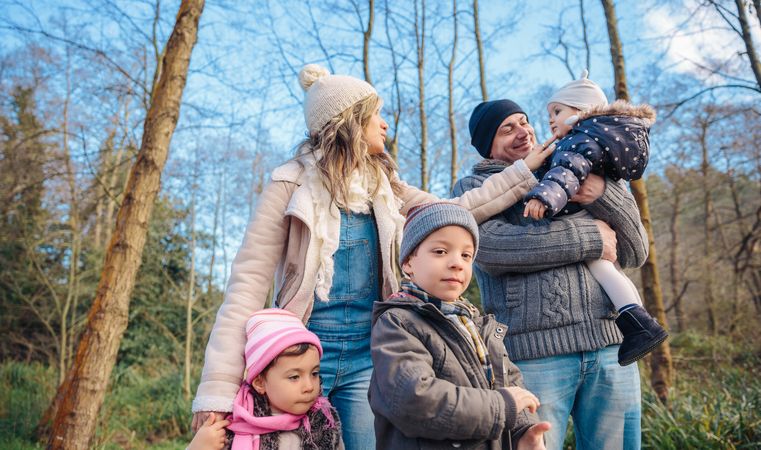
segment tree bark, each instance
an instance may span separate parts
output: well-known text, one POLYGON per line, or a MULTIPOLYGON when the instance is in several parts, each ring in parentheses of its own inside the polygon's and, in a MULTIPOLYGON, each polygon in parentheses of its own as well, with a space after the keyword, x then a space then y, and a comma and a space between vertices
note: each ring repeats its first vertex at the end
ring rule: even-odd
POLYGON ((421 131, 420 158, 421 162, 421 190, 428 191, 427 147, 428 133, 425 106, 424 72, 425 40, 425 0, 421 0, 421 11, 418 15, 417 0, 415 0, 415 29, 417 56, 418 87, 419 101, 419 116, 421 131))
POLYGON ((474 31, 477 48, 478 59, 479 67, 480 85, 482 96, 482 101, 488 101, 488 95, 486 83, 485 64, 483 46, 480 29, 479 10, 478 0, 473 0, 474 31))
MULTIPOLYGON (((751 33, 747 14, 745 8, 745 0, 734 0, 738 11, 738 18, 741 28, 742 36, 746 49, 751 67, 755 77, 758 89, 761 90, 761 61, 759 61, 759 56, 756 52, 751 33)), ((761 24, 761 13, 757 11, 757 12, 761 24)), ((756 4, 756 8, 758 8, 758 4, 756 4)))
POLYGON ((711 258, 712 248, 712 238, 709 224, 713 209, 711 193, 709 187, 709 176, 708 147, 707 136, 709 124, 708 119, 700 124, 701 167, 703 195, 704 216, 703 225, 703 281, 704 285, 703 290, 703 297, 707 308, 708 322, 708 326, 713 336, 718 336, 718 325, 717 321, 715 300, 713 294, 713 283, 711 258))
POLYGON ((181 98, 186 82, 191 53, 197 38, 198 24, 204 5, 204 0, 182 0, 173 31, 168 41, 160 78, 151 98, 151 104, 145 122, 141 148, 130 174, 125 196, 117 215, 117 223, 106 253, 104 265, 94 301, 88 316, 88 322, 79 344, 76 357, 56 395, 60 400, 47 445, 48 449, 85 449, 89 448, 123 333, 127 326, 129 302, 146 238, 149 220, 160 185, 161 173, 165 164, 171 139, 179 117, 181 98))
POLYGON ((677 329, 678 332, 684 331, 684 311, 681 300, 683 295, 679 259, 680 240, 679 227, 679 222, 682 194, 681 189, 674 184, 681 181, 681 175, 674 174, 672 181, 673 191, 673 202, 672 213, 670 219, 670 232, 671 236, 669 261, 670 271, 672 300, 676 319, 677 329))
POLYGON ((456 51, 458 39, 458 35, 457 0, 453 0, 453 25, 454 31, 451 56, 448 68, 448 114, 450 133, 451 153, 450 176, 450 192, 452 191, 457 180, 458 159, 457 150, 457 130, 455 122, 454 101, 453 79, 454 75, 454 68, 456 60, 456 51))
MULTIPOLYGON (((641 270, 645 305, 647 309, 663 326, 667 327, 666 317, 663 305, 663 295, 658 271, 654 236, 650 213, 647 191, 644 179, 640 179, 631 182, 632 191, 640 211, 640 218, 647 233, 649 244, 649 255, 641 270)), ((605 14, 608 33, 610 41, 610 51, 614 70, 616 98, 629 101, 629 97, 625 74, 623 50, 619 37, 613 0, 601 0, 605 14)), ((651 372, 651 385, 662 403, 668 404, 669 389, 673 379, 673 367, 669 344, 666 340, 650 356, 651 372)))

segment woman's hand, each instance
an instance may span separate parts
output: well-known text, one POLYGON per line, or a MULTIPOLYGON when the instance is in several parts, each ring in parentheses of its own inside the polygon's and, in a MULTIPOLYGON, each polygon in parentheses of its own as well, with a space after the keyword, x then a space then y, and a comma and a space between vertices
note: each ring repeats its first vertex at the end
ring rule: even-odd
POLYGON ((212 412, 207 414, 206 418, 201 425, 187 449, 190 450, 222 450, 225 444, 226 436, 225 427, 229 425, 229 421, 221 419, 217 419, 219 413, 212 412))
POLYGON ((215 417, 214 422, 218 422, 223 420, 228 413, 223 412, 209 411, 200 411, 193 414, 192 422, 191 426, 193 433, 197 433, 200 428, 207 420, 209 415, 214 415, 215 417))

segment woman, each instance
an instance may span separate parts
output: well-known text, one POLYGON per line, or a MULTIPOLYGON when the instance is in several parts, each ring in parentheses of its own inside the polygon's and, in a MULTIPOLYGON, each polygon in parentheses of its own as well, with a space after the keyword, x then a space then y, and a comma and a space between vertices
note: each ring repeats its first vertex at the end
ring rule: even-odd
MULTIPOLYGON (((324 394, 338 411, 342 423, 344 444, 348 450, 374 448, 373 416, 366 399, 372 368, 370 356, 370 333, 372 305, 398 290, 395 260, 406 213, 413 206, 438 199, 399 180, 394 161, 383 151, 388 125, 380 116, 382 102, 372 85, 351 76, 333 75, 319 65, 306 65, 298 76, 306 94, 304 110, 309 136, 300 146, 295 157, 275 170, 261 196, 233 264, 224 302, 219 309, 206 351, 204 368, 193 406, 193 428, 198 427, 212 410, 221 417, 231 409, 244 371, 245 322, 252 313, 263 308, 274 276, 275 284, 274 304, 297 314, 320 339, 324 350, 321 368, 324 394)), ((479 223, 520 200, 537 183, 532 173, 552 151, 538 148, 526 158, 485 182, 482 188, 452 200, 471 211, 479 223)))

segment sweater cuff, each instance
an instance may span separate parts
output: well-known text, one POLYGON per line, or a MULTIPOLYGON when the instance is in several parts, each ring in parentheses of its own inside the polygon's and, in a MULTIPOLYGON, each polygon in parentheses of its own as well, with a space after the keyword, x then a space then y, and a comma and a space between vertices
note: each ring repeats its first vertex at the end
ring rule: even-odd
POLYGON ((594 220, 578 220, 575 221, 580 243, 581 253, 581 261, 601 259, 603 252, 603 243, 601 234, 594 220))
POLYGON ((512 430, 515 426, 518 412, 517 410, 517 406, 513 397, 506 388, 497 388, 498 392, 502 395, 505 405, 505 431, 512 430))
POLYGON ((232 412, 233 406, 233 400, 227 397, 211 396, 197 396, 192 403, 192 412, 195 413, 203 411, 228 412, 232 412))

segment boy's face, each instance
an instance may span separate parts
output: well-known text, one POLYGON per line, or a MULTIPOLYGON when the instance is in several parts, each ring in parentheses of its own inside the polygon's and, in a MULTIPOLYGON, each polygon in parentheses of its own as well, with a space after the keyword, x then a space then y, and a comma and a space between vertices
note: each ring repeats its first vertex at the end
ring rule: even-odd
POLYGON ((465 228, 454 225, 450 225, 437 230, 424 240, 402 266, 405 273, 410 277, 413 282, 430 294, 446 302, 452 302, 458 299, 468 286, 472 276, 473 255, 475 250, 472 236, 465 228))
POLYGON ((264 375, 260 374, 252 381, 252 386, 259 394, 266 395, 273 413, 288 413, 296 415, 305 414, 315 402, 320 393, 320 381, 319 377, 320 361, 318 350, 311 345, 306 352, 300 355, 290 356, 280 356, 264 375))
POLYGON ((559 103, 554 102, 547 105, 547 110, 549 114, 549 124, 552 134, 559 138, 564 137, 572 128, 574 124, 568 125, 565 121, 574 115, 578 114, 579 110, 573 107, 559 103))

